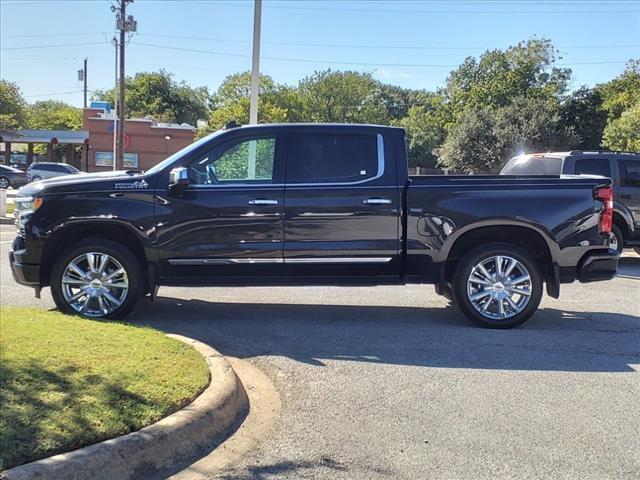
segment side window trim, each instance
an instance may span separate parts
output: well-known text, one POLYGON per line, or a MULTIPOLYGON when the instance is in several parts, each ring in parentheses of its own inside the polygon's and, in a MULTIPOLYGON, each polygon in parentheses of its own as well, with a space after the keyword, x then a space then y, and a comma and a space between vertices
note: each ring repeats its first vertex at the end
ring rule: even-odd
POLYGON ((377 158, 377 174, 373 177, 362 180, 349 182, 306 182, 302 183, 292 182, 287 182, 285 185, 295 187, 320 186, 346 186, 363 184, 369 182, 379 179, 384 175, 385 171, 384 139, 382 133, 377 133, 376 136, 377 158))

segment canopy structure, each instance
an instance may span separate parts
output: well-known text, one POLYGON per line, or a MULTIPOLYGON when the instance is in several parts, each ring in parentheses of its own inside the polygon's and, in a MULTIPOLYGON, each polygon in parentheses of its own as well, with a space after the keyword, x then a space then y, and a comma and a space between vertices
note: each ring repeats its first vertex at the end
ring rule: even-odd
POLYGON ((89 139, 89 131, 53 130, 39 130, 25 129, 23 130, 10 131, 4 130, 0 130, 0 142, 4 144, 4 150, 0 152, 3 158, 3 163, 8 164, 17 163, 23 165, 28 165, 32 163, 34 155, 33 150, 33 144, 43 144, 47 145, 47 159, 52 160, 53 145, 61 145, 65 146, 66 153, 65 158, 67 162, 81 168, 82 159, 86 159, 89 139), (12 155, 11 144, 27 144, 27 155, 17 154, 12 155), (76 146, 82 146, 81 158, 77 158, 76 146))

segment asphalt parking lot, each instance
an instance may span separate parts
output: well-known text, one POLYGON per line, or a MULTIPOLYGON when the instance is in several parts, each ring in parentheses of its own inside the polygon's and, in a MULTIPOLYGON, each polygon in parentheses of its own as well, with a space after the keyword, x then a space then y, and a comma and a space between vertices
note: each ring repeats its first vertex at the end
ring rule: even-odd
MULTIPOLYGON (((507 331, 484 330, 471 325, 457 310, 435 295, 431 286, 356 288, 161 288, 157 303, 142 302, 130 321, 193 337, 211 345, 227 355, 246 359, 266 373, 278 387, 284 404, 278 424, 253 452, 216 478, 234 479, 309 478, 319 479, 522 478, 638 479, 640 470, 640 257, 630 254, 623 259, 619 277, 610 282, 563 285, 560 300, 544 298, 541 310, 521 328, 507 331)), ((0 237, 1 305, 54 306, 47 288, 41 300, 34 300, 32 291, 13 283, 6 258, 14 228, 2 225, 0 237)))

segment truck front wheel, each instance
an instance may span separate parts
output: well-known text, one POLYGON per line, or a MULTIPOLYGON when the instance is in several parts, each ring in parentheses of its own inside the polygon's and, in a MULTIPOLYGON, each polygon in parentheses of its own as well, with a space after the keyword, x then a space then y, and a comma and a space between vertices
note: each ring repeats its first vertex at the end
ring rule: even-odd
POLYGON ((478 325, 488 328, 512 328, 525 322, 537 309, 541 300, 543 285, 538 266, 529 257, 525 251, 505 244, 487 244, 473 249, 462 258, 456 270, 453 284, 456 301, 463 313, 478 325))
POLYGON ((50 281, 53 299, 60 311, 92 318, 122 319, 131 312, 144 289, 142 271, 138 261, 128 249, 112 241, 101 239, 88 239, 73 246, 57 258, 53 267, 50 281))

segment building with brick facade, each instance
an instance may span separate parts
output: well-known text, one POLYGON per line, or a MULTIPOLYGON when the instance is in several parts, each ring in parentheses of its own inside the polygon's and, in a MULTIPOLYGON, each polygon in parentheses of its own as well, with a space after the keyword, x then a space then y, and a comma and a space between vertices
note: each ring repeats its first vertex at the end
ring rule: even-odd
MULTIPOLYGON (((195 127, 187 124, 160 123, 148 118, 140 119, 133 119, 125 120, 124 165, 117 164, 115 170, 131 169, 146 170, 176 152, 192 143, 195 137, 195 127)), ((88 108, 83 110, 83 129, 89 133, 88 150, 82 166, 82 171, 95 172, 113 170, 114 130, 114 112, 107 108, 88 108)))

